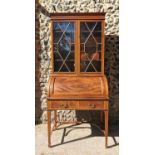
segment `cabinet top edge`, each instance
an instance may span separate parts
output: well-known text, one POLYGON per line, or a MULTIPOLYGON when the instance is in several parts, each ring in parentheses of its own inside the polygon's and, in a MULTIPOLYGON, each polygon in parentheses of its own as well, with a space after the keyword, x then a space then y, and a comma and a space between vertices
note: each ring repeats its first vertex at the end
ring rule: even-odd
POLYGON ((105 13, 103 12, 93 12, 95 13, 90 12, 88 13, 52 13, 51 15, 51 19, 65 19, 66 18, 67 20, 69 16, 71 20, 72 19, 74 18, 75 19, 87 19, 85 18, 90 19, 105 19, 105 13))

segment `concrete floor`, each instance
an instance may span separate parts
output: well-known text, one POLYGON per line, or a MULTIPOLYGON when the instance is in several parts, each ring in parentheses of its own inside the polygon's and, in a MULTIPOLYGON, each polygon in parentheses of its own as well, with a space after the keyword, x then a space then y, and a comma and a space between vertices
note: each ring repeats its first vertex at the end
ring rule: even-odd
POLYGON ((72 124, 64 125, 60 126, 57 130, 52 133, 52 148, 48 148, 47 143, 47 125, 45 124, 36 125, 35 129, 36 131, 35 140, 36 138, 36 148, 35 146, 36 151, 36 155, 118 155, 119 153, 119 144, 118 127, 114 127, 114 126, 109 129, 109 136, 108 141, 109 139, 108 146, 109 145, 107 149, 104 147, 105 141, 103 133, 95 126, 88 123, 81 123, 83 124, 75 125, 70 125, 72 124))

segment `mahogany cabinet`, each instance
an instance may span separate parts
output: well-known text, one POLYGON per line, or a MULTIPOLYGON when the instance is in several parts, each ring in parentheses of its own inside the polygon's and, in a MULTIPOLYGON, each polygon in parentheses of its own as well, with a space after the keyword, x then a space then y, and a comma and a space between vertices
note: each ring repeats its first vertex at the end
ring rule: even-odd
POLYGON ((58 13, 51 16, 51 57, 52 73, 49 79, 48 86, 48 97, 47 95, 48 103, 48 146, 51 146, 51 131, 57 128, 58 121, 57 120, 57 110, 97 110, 104 111, 105 123, 105 145, 107 148, 108 132, 108 114, 109 106, 108 85, 106 77, 104 74, 104 37, 105 15, 104 13, 72 13, 68 14, 62 13, 58 13), (54 111, 54 121, 55 119, 54 126, 51 130, 51 111, 54 111))

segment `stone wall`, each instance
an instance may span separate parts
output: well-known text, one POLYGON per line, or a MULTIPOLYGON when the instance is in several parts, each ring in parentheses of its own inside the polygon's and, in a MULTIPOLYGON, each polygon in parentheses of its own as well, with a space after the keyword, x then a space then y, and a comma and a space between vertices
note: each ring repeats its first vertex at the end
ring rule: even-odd
MULTIPOLYGON (((50 63, 51 59, 50 54, 51 50, 50 43, 50 13, 63 12, 106 12, 106 21, 105 36, 106 34, 105 41, 105 73, 108 79, 110 95, 110 122, 114 122, 118 121, 119 107, 119 100, 118 102, 119 96, 119 11, 119 7, 118 0, 40 0, 39 2, 36 0, 36 122, 40 121, 43 123, 47 121, 47 117, 46 108, 47 107, 46 90, 47 82, 51 71, 51 67, 50 63)), ((99 112, 83 111, 79 111, 77 112, 69 110, 67 111, 58 111, 59 119, 67 120, 80 119, 90 121, 99 121, 99 112)))

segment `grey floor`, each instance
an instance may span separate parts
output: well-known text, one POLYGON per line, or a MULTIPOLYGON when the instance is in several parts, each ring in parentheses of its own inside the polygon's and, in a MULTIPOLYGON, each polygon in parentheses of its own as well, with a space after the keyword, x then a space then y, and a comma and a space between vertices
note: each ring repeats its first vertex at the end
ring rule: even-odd
POLYGON ((64 125, 60 126, 57 130, 52 133, 52 148, 48 148, 47 145, 47 124, 44 124, 36 125, 35 129, 36 131, 35 140, 36 138, 35 147, 36 151, 36 155, 118 155, 119 153, 119 144, 118 127, 114 126, 111 126, 109 130, 109 139, 108 137, 109 142, 107 150, 104 146, 105 142, 105 141, 103 133, 95 126, 88 123, 81 123, 83 124, 75 125, 70 125, 72 124, 64 125))

